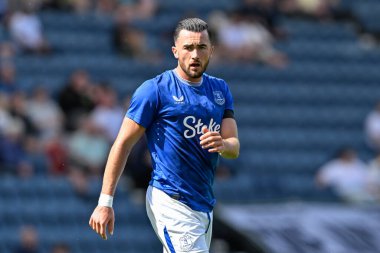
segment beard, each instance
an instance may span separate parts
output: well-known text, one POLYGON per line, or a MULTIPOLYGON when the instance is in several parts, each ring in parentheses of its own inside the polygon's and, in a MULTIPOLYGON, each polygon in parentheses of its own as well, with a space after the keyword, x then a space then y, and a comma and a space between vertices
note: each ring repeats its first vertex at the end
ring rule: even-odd
POLYGON ((197 71, 191 71, 190 69, 190 65, 186 66, 183 62, 179 62, 179 65, 183 71, 188 77, 193 78, 200 78, 206 70, 208 66, 209 62, 210 59, 208 58, 206 62, 204 64, 200 64, 199 70, 197 71))

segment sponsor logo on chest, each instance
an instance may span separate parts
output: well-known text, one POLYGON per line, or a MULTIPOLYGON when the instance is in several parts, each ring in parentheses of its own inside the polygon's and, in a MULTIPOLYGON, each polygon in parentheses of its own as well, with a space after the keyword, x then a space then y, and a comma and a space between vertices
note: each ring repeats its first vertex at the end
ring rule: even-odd
POLYGON ((209 131, 220 132, 220 128, 221 126, 215 122, 213 118, 212 117, 208 125, 207 125, 201 121, 203 120, 197 118, 193 116, 188 116, 184 118, 183 123, 186 129, 184 132, 184 137, 187 138, 192 138, 196 136, 198 134, 202 134, 202 129, 206 127, 209 131))

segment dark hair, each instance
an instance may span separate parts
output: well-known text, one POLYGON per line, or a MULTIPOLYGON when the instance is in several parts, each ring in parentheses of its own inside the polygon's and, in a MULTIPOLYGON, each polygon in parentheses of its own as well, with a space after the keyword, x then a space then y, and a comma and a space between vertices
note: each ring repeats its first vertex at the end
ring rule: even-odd
POLYGON ((207 31, 209 36, 210 36, 210 34, 208 30, 208 24, 204 21, 202 19, 196 18, 187 18, 180 21, 179 22, 176 27, 173 35, 174 41, 175 42, 178 38, 180 31, 185 30, 193 32, 201 32, 205 30, 207 31))

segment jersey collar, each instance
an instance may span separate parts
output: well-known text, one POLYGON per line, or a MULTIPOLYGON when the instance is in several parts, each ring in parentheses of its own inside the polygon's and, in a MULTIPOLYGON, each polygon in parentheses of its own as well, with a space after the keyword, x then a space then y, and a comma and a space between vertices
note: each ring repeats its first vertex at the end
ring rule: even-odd
POLYGON ((189 86, 198 87, 202 85, 203 79, 203 75, 200 81, 198 82, 192 82, 184 79, 178 75, 175 69, 172 70, 172 71, 175 76, 183 83, 189 86))

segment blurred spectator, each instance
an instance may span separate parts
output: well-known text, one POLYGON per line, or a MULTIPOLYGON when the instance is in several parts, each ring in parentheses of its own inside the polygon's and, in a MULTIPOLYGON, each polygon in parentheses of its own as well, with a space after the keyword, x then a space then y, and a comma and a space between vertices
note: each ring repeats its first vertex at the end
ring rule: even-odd
POLYGON ((157 11, 158 7, 158 5, 157 0, 139 0, 137 5, 135 7, 136 12, 135 13, 138 19, 149 19, 153 18, 157 11))
POLYGON ((47 41, 44 36, 41 22, 37 15, 34 13, 32 5, 25 3, 24 2, 22 10, 17 11, 10 16, 9 26, 10 32, 14 41, 18 47, 22 52, 29 53, 46 54, 51 52, 51 49, 47 41))
POLYGON ((34 171, 33 163, 28 159, 30 158, 27 153, 23 144, 23 140, 25 139, 25 135, 24 135, 27 124, 24 122, 24 118, 16 113, 12 112, 12 103, 9 103, 10 98, 4 94, 0 93, 0 168, 1 168, 0 172, 10 173, 24 177, 28 176, 33 175, 34 171))
POLYGON ((370 161, 368 166, 369 168, 369 178, 370 190, 378 202, 380 199, 380 152, 375 158, 370 161))
POLYGON ((68 0, 69 4, 74 11, 79 14, 81 14, 89 12, 92 8, 92 1, 90 0, 68 0))
POLYGON ((373 195, 372 197, 369 190, 368 169, 365 163, 358 158, 356 151, 350 148, 344 148, 338 153, 337 157, 323 165, 319 170, 316 177, 317 185, 322 188, 330 187, 345 201, 353 203, 357 203, 373 201, 373 195))
POLYGON ((114 29, 113 36, 113 40, 114 46, 118 53, 119 53, 123 56, 131 58, 138 58, 143 59, 148 57, 148 52, 146 40, 146 35, 142 31, 135 28, 129 27, 131 26, 121 24, 117 24, 114 29))
POLYGON ((11 120, 12 120, 10 115, 8 111, 8 107, 9 99, 5 94, 0 92, 0 136, 5 131, 10 124, 11 120))
POLYGON ((15 54, 13 46, 10 42, 1 42, 0 45, 0 66, 10 64, 14 63, 13 62, 14 56, 15 54))
POLYGON ((44 87, 40 86, 34 89, 33 94, 31 98, 28 102, 27 109, 27 113, 30 118, 41 134, 43 138, 48 138, 55 135, 61 131, 63 127, 63 113, 56 102, 51 98, 47 90, 44 87))
POLYGON ((25 226, 21 228, 20 237, 20 245, 15 249, 14 253, 36 253, 40 252, 39 247, 38 234, 35 228, 31 226, 25 226))
POLYGON ((9 63, 5 63, 7 64, 1 64, 0 67, 0 92, 8 94, 12 94, 17 90, 16 77, 16 71, 14 65, 9 63))
POLYGON ((130 58, 140 59, 138 61, 155 62, 160 61, 161 57, 159 52, 150 46, 151 42, 147 34, 143 31, 135 27, 132 23, 132 17, 130 17, 129 10, 127 7, 121 7, 116 11, 115 18, 115 23, 113 31, 113 44, 116 51, 123 56, 130 58))
POLYGON ((117 8, 118 6, 118 1, 116 0, 97 0, 96 5, 96 9, 97 13, 102 14, 113 14, 117 8))
POLYGON ((57 243, 55 244, 54 244, 52 248, 50 253, 69 253, 71 252, 70 249, 69 245, 65 243, 57 243))
POLYGON ((153 18, 156 13, 157 9, 157 4, 156 0, 121 0, 116 14, 120 16, 124 16, 126 22, 130 23, 129 22, 137 20, 145 20, 153 18))
POLYGON ((277 0, 243 0, 242 4, 237 11, 245 20, 252 22, 257 22, 264 26, 273 36, 277 38, 281 37, 285 34, 283 30, 281 30, 278 24, 279 14, 280 16, 280 10, 278 9, 278 5, 277 0))
POLYGON ((117 135, 119 131, 125 113, 126 113, 124 109, 119 105, 117 95, 115 91, 112 87, 107 84, 103 84, 98 87, 97 98, 97 104, 91 115, 92 119, 94 123, 99 129, 103 130, 108 139, 113 142, 117 135))
POLYGON ((95 11, 100 14, 112 14, 118 6, 118 1, 116 0, 60 0, 43 0, 42 8, 47 9, 54 9, 59 10, 72 11, 79 15, 89 13, 95 11))
POLYGON ((69 149, 70 161, 73 165, 85 171, 87 175, 91 175, 98 176, 102 173, 105 162, 109 151, 110 145, 106 137, 102 133, 102 132, 93 122, 90 117, 84 116, 81 120, 79 129, 73 133, 69 139, 68 145, 69 149))
POLYGON ((334 11, 336 7, 339 4, 340 0, 284 0, 280 2, 282 11, 289 15, 293 15, 300 16, 311 17, 319 19, 329 19, 334 17, 334 11))
POLYGON ((8 0, 8 8, 10 12, 13 12, 24 9, 25 8, 29 8, 32 10, 38 10, 44 0, 8 0))
POLYGON ((10 98, 5 94, 0 92, 0 134, 5 134, 8 130, 16 125, 17 125, 21 126, 19 128, 15 127, 22 130, 20 131, 23 132, 24 127, 21 121, 18 120, 13 117, 12 116, 9 111, 10 106, 9 103, 10 98))
POLYGON ((10 107, 9 111, 12 117, 16 118, 22 121, 25 130, 25 134, 30 135, 35 135, 35 136, 39 135, 39 131, 36 125, 34 124, 27 111, 28 107, 28 101, 26 96, 24 92, 19 91, 19 92, 14 93, 10 98, 10 103, 11 107, 10 107))
POLYGON ((4 173, 18 174, 19 170, 25 165, 26 157, 25 151, 24 151, 22 143, 23 133, 23 125, 21 120, 10 117, 5 128, 2 131, 0 138, 0 171, 4 173))
MULTIPOLYGON (((24 102, 17 102, 9 103, 9 98, 1 94, 0 99, 0 164, 2 171, 20 176, 21 177, 27 177, 32 176, 35 174, 44 174, 47 170, 47 160, 40 144, 37 138, 30 135, 25 135, 25 131, 28 131, 29 120, 20 113, 12 107, 14 103, 18 104, 18 103, 22 104, 24 102)), ((33 131, 29 130, 29 134, 34 133, 33 131)))
POLYGON ((68 149, 63 140, 63 136, 59 134, 56 135, 51 137, 47 140, 45 142, 45 152, 50 165, 49 170, 49 174, 54 175, 58 175, 67 174, 68 172, 68 149))
POLYGON ((48 160, 43 147, 43 143, 37 138, 32 136, 27 136, 24 140, 23 146, 25 151, 25 158, 26 162, 31 169, 30 174, 25 176, 40 175, 45 175, 48 173, 49 163, 48 165, 48 160))
POLYGON ((257 22, 250 22, 244 19, 239 13, 235 12, 231 13, 229 17, 220 12, 215 12, 210 15, 209 21, 210 25, 217 35, 217 46, 220 47, 217 51, 219 55, 216 55, 217 61, 224 62, 228 61, 239 62, 260 62, 278 68, 284 68, 287 64, 287 57, 282 53, 278 51, 272 46, 274 39, 270 32, 262 25, 257 22))
POLYGON ((380 151, 380 101, 376 106, 367 116, 365 122, 365 132, 367 140, 368 145, 373 149, 378 152, 380 151))
POLYGON ((94 88, 86 71, 82 70, 75 70, 71 75, 68 82, 64 88, 59 92, 58 97, 58 101, 61 108, 65 115, 66 130, 71 131, 75 130, 77 125, 77 121, 80 116, 88 113, 94 109, 95 103, 95 99, 94 88))

